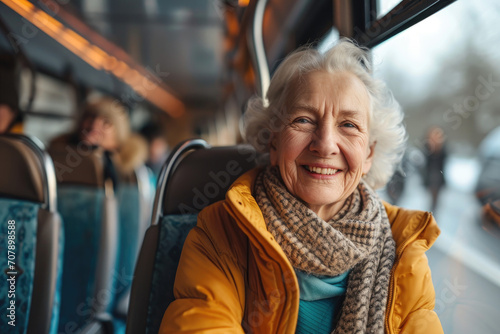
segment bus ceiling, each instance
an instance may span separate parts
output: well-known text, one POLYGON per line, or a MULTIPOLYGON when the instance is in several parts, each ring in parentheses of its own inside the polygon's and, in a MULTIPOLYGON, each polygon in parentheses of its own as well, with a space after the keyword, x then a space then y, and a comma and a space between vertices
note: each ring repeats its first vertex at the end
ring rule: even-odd
POLYGON ((65 7, 57 2, 48 0, 35 4, 25 0, 0 0, 0 17, 9 28, 10 32, 6 37, 0 39, 0 50, 17 53, 17 46, 22 45, 31 61, 35 64, 36 70, 65 81, 69 71, 80 85, 98 90, 116 97, 127 103, 126 99, 133 96, 137 103, 145 99, 156 107, 174 117, 182 115, 185 109, 184 105, 166 86, 158 76, 142 66, 124 51, 95 32, 79 19, 65 10, 65 7))
MULTIPOLYGON (((252 69, 256 79, 250 79, 259 94, 264 94, 269 84, 269 77, 286 54, 302 45, 309 44, 316 45, 334 27, 341 36, 347 36, 368 47, 373 47, 450 4, 455 0, 404 0, 399 2, 386 0, 195 0, 185 1, 133 0, 80 1, 54 0, 35 1, 19 0, 0 0, 0 16, 11 29, 10 42, 24 45, 27 55, 39 71, 64 80, 69 70, 80 85, 107 93, 126 101, 127 97, 140 101, 144 99, 174 117, 182 114, 186 108, 208 106, 217 109, 226 91, 227 82, 234 79, 230 73, 239 66, 252 69), (381 14, 380 8, 386 2, 398 4, 391 10, 381 14)), ((0 37, 0 50, 10 49, 9 43, 0 37)), ((238 75, 253 78, 246 69, 238 75)))

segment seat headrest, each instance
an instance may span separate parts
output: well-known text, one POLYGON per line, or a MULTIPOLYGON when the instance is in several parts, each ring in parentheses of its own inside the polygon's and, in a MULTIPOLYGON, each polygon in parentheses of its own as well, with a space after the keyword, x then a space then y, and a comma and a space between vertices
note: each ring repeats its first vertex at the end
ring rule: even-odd
POLYGON ((102 149, 76 144, 57 142, 50 146, 48 151, 53 160, 56 174, 57 182, 61 184, 84 185, 98 187, 104 187, 104 166, 103 153, 102 149))
POLYGON ((45 177, 44 167, 38 154, 19 137, 4 136, 0 136, 0 156, 4 157, 3 163, 0 166, 0 194, 6 197, 32 201, 41 203, 45 203, 44 185, 46 184, 45 177))
POLYGON ((208 205, 225 198, 225 194, 232 183, 241 175, 245 172, 257 166, 257 153, 251 146, 245 145, 237 145, 239 146, 217 147, 200 149, 189 152, 182 158, 175 168, 173 173, 167 183, 163 199, 163 215, 173 214, 196 213, 208 205))

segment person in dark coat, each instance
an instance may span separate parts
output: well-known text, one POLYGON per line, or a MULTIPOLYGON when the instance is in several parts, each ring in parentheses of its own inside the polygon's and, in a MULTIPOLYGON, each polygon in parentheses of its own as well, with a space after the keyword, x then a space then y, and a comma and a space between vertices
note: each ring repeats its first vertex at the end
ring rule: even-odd
POLYGON ((432 200, 431 211, 435 210, 437 206, 439 194, 442 188, 445 184, 444 167, 446 157, 445 138, 443 129, 437 126, 433 126, 428 131, 425 145, 426 161, 424 177, 424 184, 431 194, 432 200))

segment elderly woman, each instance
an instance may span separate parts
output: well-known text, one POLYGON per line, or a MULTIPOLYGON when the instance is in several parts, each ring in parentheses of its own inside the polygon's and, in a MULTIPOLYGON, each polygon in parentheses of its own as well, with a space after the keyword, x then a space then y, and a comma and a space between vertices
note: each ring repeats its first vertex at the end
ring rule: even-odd
POLYGON ((190 232, 183 249, 174 287, 175 301, 170 304, 163 318, 160 333, 242 333, 442 333, 440 322, 433 310, 435 296, 425 252, 438 236, 439 230, 430 213, 403 210, 382 202, 373 189, 383 186, 389 179, 402 154, 405 138, 401 109, 383 83, 373 78, 368 52, 347 41, 341 41, 324 55, 310 48, 296 52, 285 59, 274 75, 267 95, 268 105, 258 98, 250 102, 246 115, 246 137, 258 150, 269 152, 270 164, 267 168, 253 170, 240 177, 227 192, 225 201, 210 206, 199 214, 197 227, 190 232))

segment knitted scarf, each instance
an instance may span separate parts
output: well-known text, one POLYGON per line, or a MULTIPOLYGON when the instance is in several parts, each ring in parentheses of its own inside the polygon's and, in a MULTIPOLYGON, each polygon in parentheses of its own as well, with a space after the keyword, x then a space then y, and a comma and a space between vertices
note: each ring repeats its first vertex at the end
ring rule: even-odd
POLYGON ((384 333, 384 322, 390 276, 395 256, 395 245, 386 212, 377 194, 362 181, 340 210, 330 221, 326 222, 299 200, 289 193, 281 178, 278 167, 269 167, 259 174, 255 186, 255 197, 265 219, 268 229, 279 244, 294 268, 298 269, 317 276, 337 276, 350 269, 346 294, 339 321, 333 333, 384 333))

